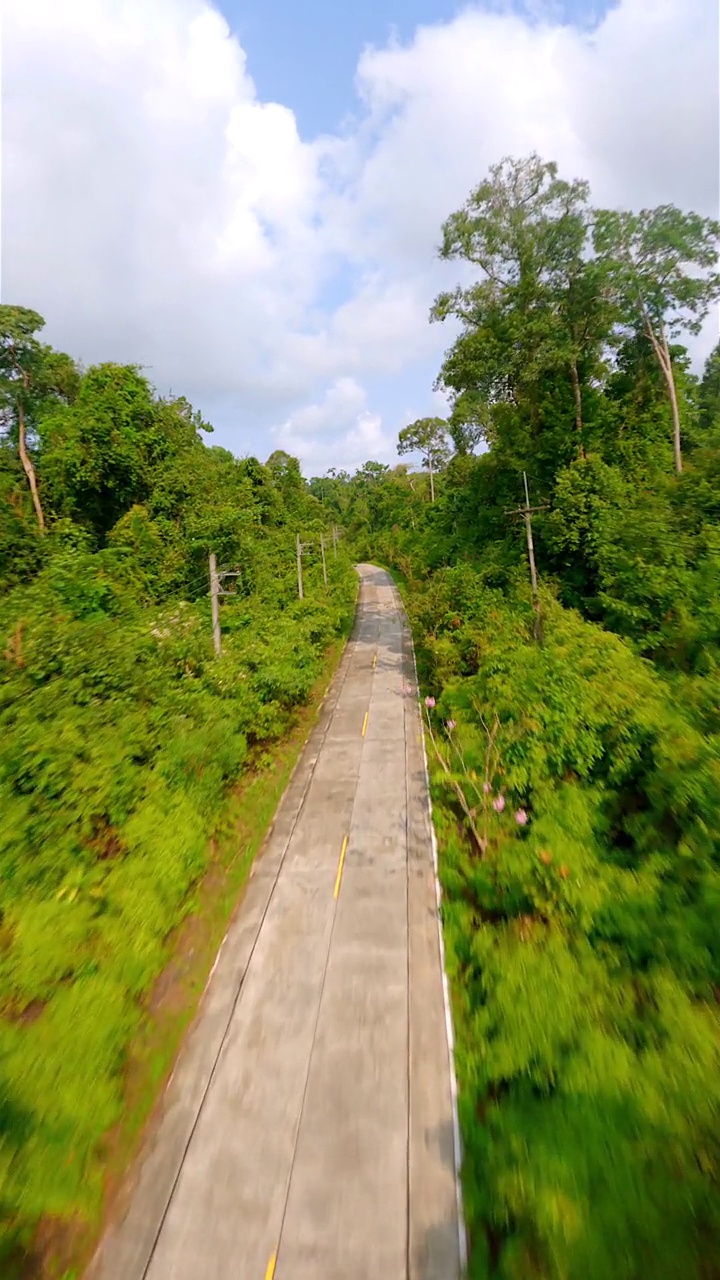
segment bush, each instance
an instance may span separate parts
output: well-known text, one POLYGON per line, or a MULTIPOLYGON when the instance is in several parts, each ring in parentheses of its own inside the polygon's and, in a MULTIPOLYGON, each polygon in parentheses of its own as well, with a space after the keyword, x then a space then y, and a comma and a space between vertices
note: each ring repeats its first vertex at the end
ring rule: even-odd
POLYGON ((425 679, 432 694, 432 783, 441 848, 445 929, 456 1025, 467 1210, 473 1241, 472 1275, 479 1277, 628 1280, 645 1275, 708 1279, 707 1257, 720 1237, 717 1191, 720 1088, 717 1005, 720 907, 720 739, 702 733, 656 672, 621 640, 545 597, 542 645, 533 641, 532 612, 526 600, 493 592, 467 567, 440 571, 410 598, 425 679))

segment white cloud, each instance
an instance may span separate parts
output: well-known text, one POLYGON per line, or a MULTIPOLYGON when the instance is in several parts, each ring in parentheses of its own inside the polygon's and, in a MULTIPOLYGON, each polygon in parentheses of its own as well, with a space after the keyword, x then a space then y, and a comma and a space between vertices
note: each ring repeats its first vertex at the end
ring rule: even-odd
POLYGON ((360 60, 357 82, 373 123, 375 140, 359 173, 350 210, 348 241, 365 240, 381 258, 424 266, 439 237, 440 224, 502 155, 536 152, 559 161, 564 174, 589 178, 596 201, 613 204, 676 202, 714 216, 718 208, 717 7, 708 0, 622 0, 594 32, 469 9, 448 25, 421 28, 410 46, 367 51, 360 60))
POLYGON ((397 462, 396 435, 385 432, 380 414, 369 412, 365 390, 352 377, 340 377, 329 387, 320 401, 297 409, 274 433, 277 447, 303 458, 311 474, 323 473, 333 465, 354 469, 368 461, 397 462))
POLYGON ((585 58, 577 67, 573 87, 572 109, 583 144, 586 170, 598 198, 614 204, 649 206, 667 202, 693 208, 707 216, 717 217, 719 201, 718 92, 718 50, 720 9, 712 0, 625 0, 608 15, 587 46, 585 58))
MULTIPOLYGON (((3 298, 39 309, 48 319, 48 338, 85 360, 114 359, 143 362, 158 385, 187 393, 219 425, 218 439, 241 452, 293 446, 309 468, 392 457, 399 399, 432 413, 435 399, 430 388, 449 334, 426 323, 431 298, 458 273, 435 258, 441 222, 501 155, 538 152, 558 160, 565 175, 589 177, 597 202, 632 205, 669 201, 717 214, 717 10, 711 0, 622 0, 590 34, 552 21, 470 9, 451 22, 419 29, 412 42, 364 52, 357 68, 361 109, 355 123, 336 135, 304 141, 288 106, 259 101, 241 47, 218 12, 203 0, 8 0, 4 15, 3 298)), ((702 354, 716 337, 714 324, 696 349, 702 354)))

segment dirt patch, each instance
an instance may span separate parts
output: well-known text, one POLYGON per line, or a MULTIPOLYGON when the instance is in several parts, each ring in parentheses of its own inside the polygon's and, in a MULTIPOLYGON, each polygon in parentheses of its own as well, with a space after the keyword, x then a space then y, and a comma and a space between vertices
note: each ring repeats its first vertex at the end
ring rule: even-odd
POLYGON ((30 1025, 38 1020, 44 1011, 47 1005, 47 1001, 43 999, 38 998, 33 1000, 24 1007, 17 1020, 23 1025, 30 1025))
POLYGON ((87 843, 89 848, 93 851, 98 862, 108 861, 123 855, 126 850, 114 829, 105 815, 98 815, 93 820, 92 836, 87 843))

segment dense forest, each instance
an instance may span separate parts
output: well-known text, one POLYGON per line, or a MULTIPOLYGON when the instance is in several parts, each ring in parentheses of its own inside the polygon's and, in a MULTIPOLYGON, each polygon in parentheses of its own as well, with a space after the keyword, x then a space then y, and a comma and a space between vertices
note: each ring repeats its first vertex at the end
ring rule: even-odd
POLYGON ((463 287, 437 300, 432 317, 460 321, 437 381, 450 397, 450 418, 416 421, 401 433, 398 452, 421 451, 426 476, 370 462, 354 476, 331 474, 310 484, 350 533, 358 555, 394 569, 410 610, 424 695, 455 1023, 472 1277, 488 1280, 676 1280, 720 1277, 720 584, 720 347, 698 380, 680 341, 717 295, 717 225, 668 207, 628 215, 593 209, 586 184, 561 182, 554 167, 533 159, 499 165, 444 226, 442 254, 462 263, 463 287), (537 579, 535 594, 529 573, 524 472, 527 478, 537 579))
MULTIPOLYGON (((84 370, 40 342, 42 319, 24 308, 0 306, 0 373, 4 432, 0 452, 0 1251, 1 1276, 36 1274, 33 1251, 72 1257, 79 1224, 98 1222, 106 1180, 110 1135, 123 1124, 130 1143, 169 1067, 178 1025, 152 1037, 140 1095, 127 1100, 124 1073, 130 1047, 147 1035, 156 980, 170 959, 173 931, 197 909, 195 891, 209 867, 217 879, 217 834, 237 816, 229 791, 246 777, 261 781, 239 815, 261 825, 247 837, 256 848, 283 783, 275 751, 328 667, 327 650, 347 633, 353 614, 357 579, 341 542, 334 555, 322 506, 308 491, 296 461, 279 452, 262 464, 203 443, 208 427, 185 401, 159 398, 138 369, 108 364, 84 370), (222 657, 214 655, 208 592, 208 554, 215 553, 225 593, 220 598, 222 657), (297 599, 296 534, 303 536, 304 599, 297 599), (320 537, 327 538, 327 589, 323 577, 320 537)), ((248 870, 243 846, 231 829, 222 852, 248 870)))
POLYGON ((697 378, 684 345, 718 295, 718 225, 668 206, 632 214, 593 208, 586 183, 562 181, 554 166, 534 158, 500 163, 443 227, 442 257, 457 261, 461 286, 436 300, 432 321, 452 320, 455 335, 437 377, 450 413, 404 427, 397 448, 424 466, 378 464, 304 481, 297 461, 277 452, 264 464, 205 444, 209 427, 185 400, 159 397, 138 369, 108 364, 85 370, 41 342, 42 318, 19 307, 0 306, 0 810, 0 1273, 26 1276, 34 1246, 54 1225, 97 1221, 107 1181, 107 1137, 122 1120, 127 1056, 145 1024, 174 930, 191 914, 235 785, 267 768, 350 625, 356 588, 351 559, 371 559, 395 572, 413 625, 425 710, 457 1048, 466 1209, 474 1280, 720 1280, 720 347, 697 378), (210 552, 223 572, 222 657, 213 654, 207 582, 210 552), (296 534, 306 543, 304 600, 297 600, 296 534), (328 540, 333 525, 344 530, 337 551, 328 540), (319 550, 328 536, 326 587, 319 550))

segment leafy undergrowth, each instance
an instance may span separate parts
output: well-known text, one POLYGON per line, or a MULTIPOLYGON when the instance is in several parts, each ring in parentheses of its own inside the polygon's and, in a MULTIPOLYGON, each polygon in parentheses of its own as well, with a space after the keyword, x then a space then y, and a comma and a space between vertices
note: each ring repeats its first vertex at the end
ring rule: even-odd
POLYGON ((444 894, 444 923, 456 1027, 466 1206, 472 1246, 470 1275, 477 1280, 638 1280, 649 1275, 655 1280, 716 1280, 720 1255, 720 1061, 718 1049, 720 741, 699 727, 681 699, 624 641, 546 598, 543 644, 534 643, 530 603, 484 588, 478 575, 465 566, 407 586, 420 670, 428 696, 428 740, 444 894))
MULTIPOLYGON (((76 547, 56 556, 30 587, 9 593, 0 604, 0 633, 9 636, 0 695, 0 874, 2 885, 0 946, 0 1270, 4 1276, 32 1247, 39 1222, 77 1223, 79 1238, 101 1213, 108 1158, 107 1136, 122 1122, 130 1134, 146 1113, 192 1002, 185 1001, 166 1043, 153 1052, 135 1115, 124 1115, 125 1068, 132 1045, 142 1044, 151 993, 171 951, 170 936, 197 908, 196 890, 210 864, 213 834, 228 823, 228 791, 263 759, 274 759, 326 669, 328 648, 350 628, 357 579, 344 557, 330 565, 330 592, 309 572, 302 604, 271 582, 263 595, 243 596, 224 605, 224 657, 212 656, 207 605, 180 601, 166 607, 142 607, 124 590, 121 563, 112 551, 89 554, 76 547)), ((277 792, 271 773, 258 805, 267 822, 267 798, 277 792)), ((260 840, 253 814, 253 842, 260 840)))

